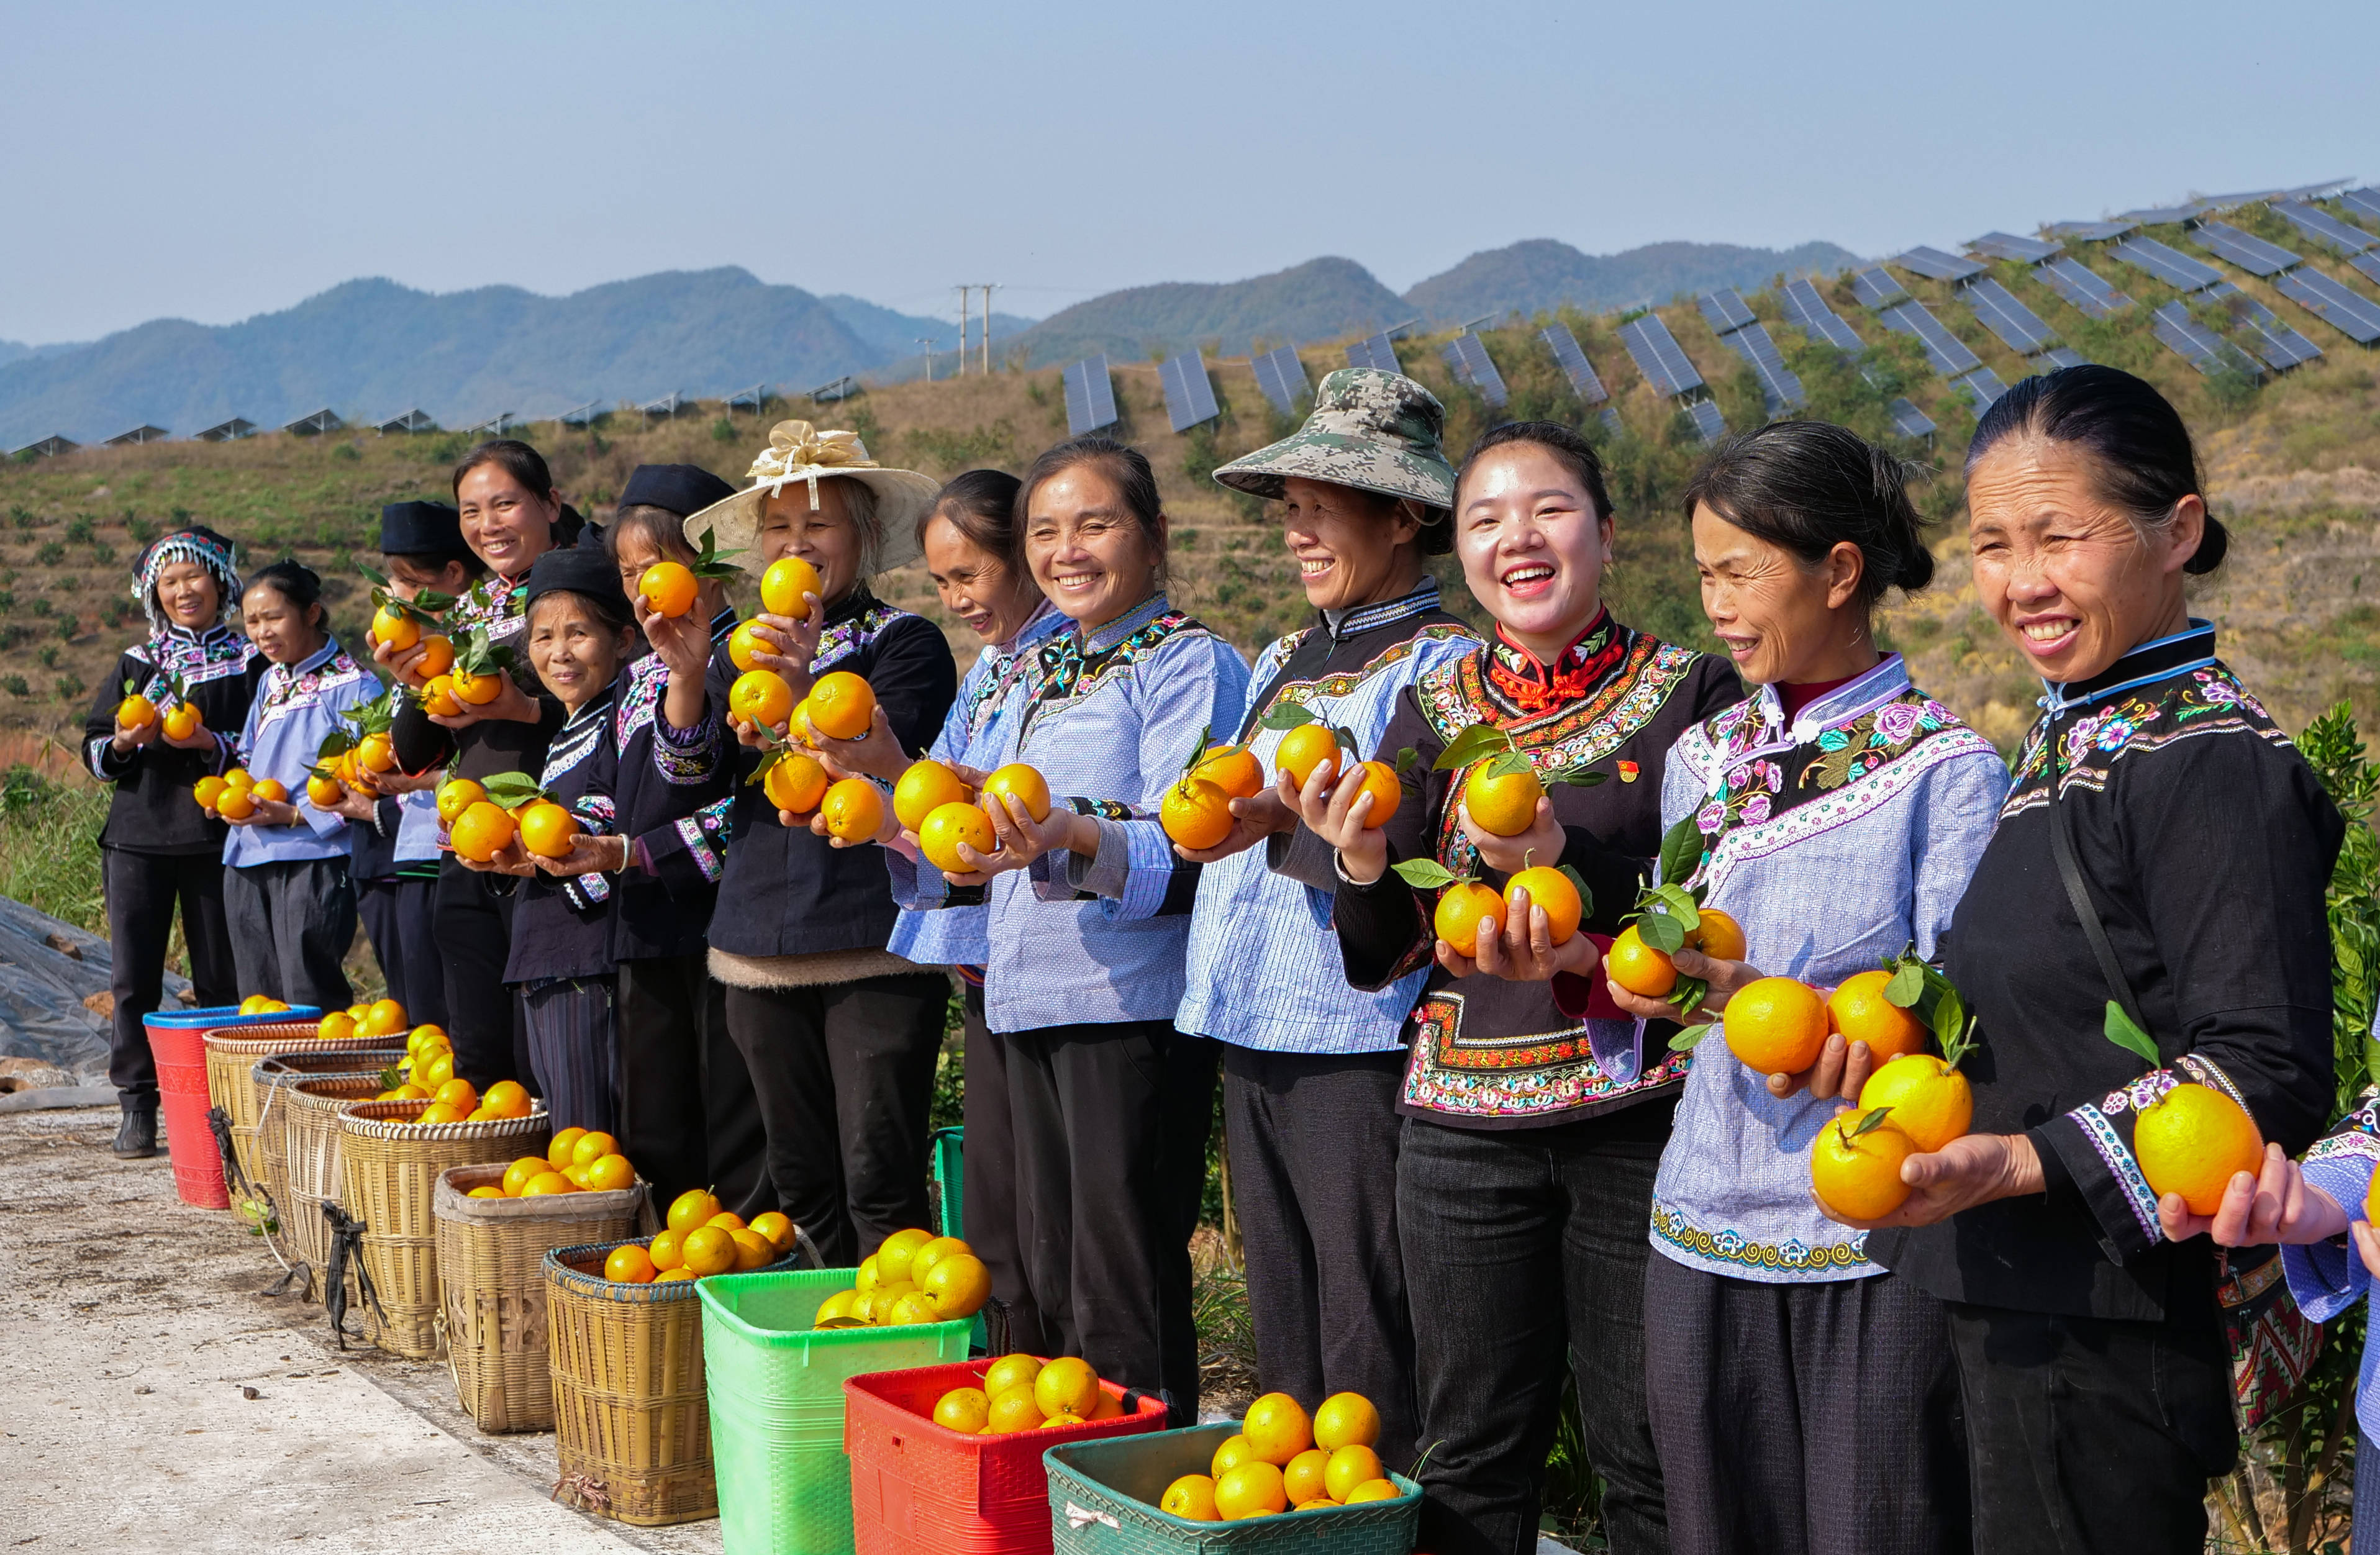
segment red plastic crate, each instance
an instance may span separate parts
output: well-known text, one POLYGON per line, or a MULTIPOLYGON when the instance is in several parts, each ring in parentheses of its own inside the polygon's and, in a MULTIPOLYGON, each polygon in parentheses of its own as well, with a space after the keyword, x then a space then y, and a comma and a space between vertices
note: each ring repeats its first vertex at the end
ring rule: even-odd
POLYGON ((863 1375, 846 1379, 845 1446, 850 1461, 856 1555, 1050 1555, 1052 1545, 1044 1451, 1059 1444, 1162 1430, 1167 1417, 1163 1402, 1103 1381, 1100 1386, 1132 1409, 1115 1419, 994 1436, 967 1435, 939 1426, 929 1416, 936 1402, 953 1388, 979 1386, 991 1363, 987 1360, 863 1375))

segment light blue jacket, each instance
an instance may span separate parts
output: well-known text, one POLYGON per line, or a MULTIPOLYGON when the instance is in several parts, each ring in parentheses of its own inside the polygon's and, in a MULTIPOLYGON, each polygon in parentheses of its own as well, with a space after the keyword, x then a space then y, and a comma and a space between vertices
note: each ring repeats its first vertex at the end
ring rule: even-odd
MULTIPOLYGON (((322 744, 347 711, 382 694, 382 682, 352 659, 334 637, 316 653, 296 667, 274 663, 265 668, 237 747, 240 763, 255 780, 276 779, 295 796, 300 798, 322 744)), ((348 819, 298 803, 297 822, 285 826, 232 826, 225 844, 224 862, 234 868, 273 862, 348 856, 352 850, 348 819)))

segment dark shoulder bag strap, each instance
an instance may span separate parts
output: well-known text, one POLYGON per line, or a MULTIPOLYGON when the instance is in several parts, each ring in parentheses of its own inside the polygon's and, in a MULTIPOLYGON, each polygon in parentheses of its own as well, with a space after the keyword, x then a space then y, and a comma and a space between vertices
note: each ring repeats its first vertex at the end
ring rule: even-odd
POLYGON ((2136 1024, 2146 1029, 2129 981, 2115 954, 2079 865, 2059 796, 2061 778, 2056 753, 2057 726, 2053 719, 2050 733, 2051 746, 2049 779, 2046 787, 2050 810, 2049 822, 2053 852, 2066 893, 2097 961, 2111 997, 2136 1024))

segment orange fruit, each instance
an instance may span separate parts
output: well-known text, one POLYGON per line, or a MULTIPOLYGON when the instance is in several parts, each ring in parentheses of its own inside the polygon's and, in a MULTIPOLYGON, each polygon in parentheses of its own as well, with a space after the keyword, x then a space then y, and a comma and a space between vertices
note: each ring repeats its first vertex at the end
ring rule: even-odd
POLYGON ((266 778, 256 784, 251 791, 253 799, 260 801, 285 802, 288 796, 287 789, 277 779, 266 778))
POLYGON ((517 832, 512 815, 492 803, 482 799, 469 805, 450 827, 449 841, 455 853, 473 861, 486 863, 512 842, 517 832))
POLYGON ((1766 977, 1748 984, 1730 998, 1722 1015, 1727 1045, 1745 1065, 1761 1074, 1798 1074, 1814 1064, 1828 1037, 1825 1003, 1814 989, 1788 977, 1766 977))
POLYGON ((407 674, 416 685, 426 686, 431 680, 447 674, 454 665, 455 656, 452 640, 443 635, 432 633, 422 638, 419 645, 422 653, 407 674))
POLYGON ((196 706, 186 703, 177 703, 164 714, 164 733, 173 739, 188 739, 195 735, 203 722, 196 706))
POLYGON ((852 1313, 853 1304, 858 1293, 848 1289, 833 1293, 820 1304, 814 1316, 813 1326, 819 1328, 849 1326, 859 1321, 852 1313))
POLYGON ((1293 1456, 1314 1445, 1310 1421, 1303 1408, 1288 1393, 1275 1392, 1260 1395, 1249 1405, 1240 1431, 1255 1448, 1258 1457, 1278 1466, 1286 1464, 1293 1456))
POLYGON ((947 875, 971 872, 974 868, 956 852, 962 843, 985 858, 997 852, 997 840, 990 820, 982 808, 971 803, 954 802, 940 806, 929 814, 922 828, 917 829, 919 852, 947 875))
POLYGON ((376 643, 384 644, 399 653, 410 649, 419 641, 421 631, 419 625, 410 614, 394 605, 384 605, 378 610, 370 627, 370 635, 376 643))
POLYGON ((1534 865, 1517 872, 1509 878, 1505 890, 1508 904, 1514 890, 1525 891, 1532 908, 1543 907, 1548 914, 1549 943, 1557 945, 1566 942, 1576 933, 1585 908, 1577 887, 1559 869, 1534 865))
POLYGON ((1038 1377, 1042 1364, 1037 1357, 1020 1353, 1006 1355, 995 1360, 986 1370, 983 1385, 988 1395, 995 1397, 1014 1386, 1029 1387, 1038 1377))
POLYGON ((501 1080, 491 1086, 481 1099, 494 1116, 501 1118, 521 1118, 529 1116, 533 1109, 532 1098, 517 1081, 501 1080))
POLYGON ((694 1278, 691 1271, 681 1266, 658 1274, 655 1282, 666 1282, 690 1281, 694 1278))
POLYGON ((729 707, 734 716, 759 727, 775 729, 783 727, 793 710, 794 699, 789 685, 774 670, 751 670, 738 676, 730 688, 729 707))
POLYGON ((884 808, 880 792, 866 778, 849 778, 834 783, 827 790, 819 806, 830 835, 850 844, 872 841, 882 826, 884 808))
POLYGON ((982 1389, 970 1387, 962 1387, 946 1391, 935 1403, 930 1416, 936 1424, 945 1428, 971 1434, 980 1433, 989 1422, 990 1399, 982 1389))
POLYGON ((484 705, 494 700, 502 689, 501 677, 495 674, 480 674, 465 671, 456 671, 449 677, 452 696, 461 702, 475 705, 484 705))
POLYGON ((1697 928, 1688 930, 1686 943, 1717 959, 1742 960, 1746 950, 1746 940, 1742 927, 1728 913, 1706 906, 1699 909, 1697 928))
POLYGON ((1012 798, 1038 822, 1046 820, 1051 808, 1051 796, 1046 780, 1037 769, 1021 762, 1014 762, 996 770, 988 776, 982 789, 983 799, 987 804, 997 796, 1012 798))
POLYGON ((1391 1480, 1381 1477, 1356 1487, 1342 1499, 1341 1505, 1354 1505, 1372 1501, 1397 1500, 1402 1493, 1391 1480))
POLYGON ((832 782, 824 767, 813 758, 794 750, 783 754, 771 764, 763 778, 764 794, 779 810, 797 816, 806 815, 817 808, 832 782))
POLYGON ((740 1229, 727 1233, 735 1247, 735 1266, 740 1272, 757 1270, 777 1261, 779 1255, 771 1243, 765 1237, 747 1229, 740 1229))
POLYGON ((467 1113, 448 1104, 433 1101, 410 1119, 411 1123, 422 1125, 440 1124, 466 1121, 467 1113))
POLYGON ((365 770, 377 772, 389 771, 395 767, 395 759, 390 736, 386 733, 373 732, 364 735, 355 747, 358 763, 365 770))
POLYGON ((1287 731, 1274 753, 1276 771, 1288 771, 1295 786, 1303 790, 1317 768, 1326 761, 1333 763, 1333 773, 1343 771, 1342 750, 1334 734, 1325 725, 1316 723, 1298 725, 1287 731))
POLYGON ((1040 1428, 1058 1428, 1085 1423, 1083 1417, 1071 1414, 1062 1414, 1045 1418, 1040 1428))
POLYGON ((1972 1090, 1964 1075, 1937 1056, 1921 1053, 1894 1058, 1876 1070, 1861 1089, 1859 1107, 1863 1113, 1880 1106, 1891 1108, 1890 1121, 1924 1152, 1934 1152, 1968 1132, 1973 1114, 1972 1090))
POLYGON ((893 810, 902 826, 912 832, 922 832, 924 822, 934 810, 947 804, 969 802, 974 793, 944 762, 924 759, 910 765, 896 783, 892 797, 893 810))
POLYGON ((1245 1435, 1236 1434, 1219 1443, 1210 1460, 1209 1474, 1219 1479, 1232 1468, 1242 1464, 1257 1461, 1255 1446, 1245 1435))
POLYGON ((227 771, 224 775, 224 781, 227 786, 244 789, 252 787, 254 780, 245 769, 236 766, 227 771))
POLYGON ((822 581, 816 568, 803 558, 788 556, 771 564, 762 574, 759 591, 764 612, 795 620, 807 619, 810 609, 804 594, 821 595, 822 581))
POLYGON ((1269 1462, 1257 1460, 1238 1464, 1217 1478, 1215 1496, 1217 1509, 1222 1520, 1234 1521, 1278 1513, 1289 1509, 1281 1469, 1269 1462))
POLYGON ((1296 1454, 1282 1470, 1285 1494, 1290 1504, 1295 1506, 1318 1499, 1329 1499, 1330 1494, 1327 1488, 1326 1472, 1331 1460, 1331 1454, 1317 1447, 1296 1454))
POLYGON ((1604 959, 1608 978, 1621 988, 1645 997, 1664 997, 1674 988, 1679 978, 1670 956, 1644 943, 1636 925, 1632 922, 1616 936, 1604 959))
POLYGON ((1881 968, 1856 973, 1839 985, 1826 1000, 1829 1029, 1842 1034, 1847 1042, 1865 1042, 1877 1063, 1923 1051, 1929 1031, 1910 1011, 1891 1003, 1883 994, 1893 974, 1881 968))
POLYGON ((2183 1083, 2137 1112, 2132 1149, 2148 1184, 2158 1195, 2180 1194, 2195 1215, 2211 1216, 2220 1206, 2228 1184, 2237 1172, 2258 1173, 2265 1152, 2257 1124, 2240 1104, 2220 1091, 2198 1083, 2183 1083))
POLYGON ((1160 805, 1160 824, 1168 838, 1191 850, 1218 846, 1231 832, 1235 820, 1229 808, 1230 796, 1220 785, 1196 775, 1183 778, 1169 788, 1160 805))
POLYGON ((1363 792, 1371 795, 1371 805, 1363 820, 1365 830, 1379 829, 1394 815, 1402 796, 1402 785, 1393 768, 1385 762, 1367 760, 1351 769, 1350 775, 1361 784, 1359 793, 1349 799, 1351 807, 1363 792))
POLYGON ((453 676, 443 673, 429 677, 421 686, 420 706, 426 714, 436 717, 456 717, 461 710, 461 700, 455 696, 453 676))
POLYGON ((345 791, 341 784, 334 778, 317 775, 309 777, 306 786, 307 798, 316 808, 327 808, 340 802, 345 791))
POLYGON ((933 1239, 931 1233, 917 1228, 906 1228, 889 1234, 874 1253, 880 1282, 889 1284, 913 1280, 912 1260, 914 1253, 933 1239))
POLYGON ((1075 1356, 1060 1356, 1049 1361, 1036 1379, 1033 1390, 1036 1402, 1044 1416, 1065 1413, 1085 1416, 1095 1408, 1099 1391, 1096 1373, 1087 1361, 1075 1356))
POLYGON ((1812 1188, 1822 1203, 1838 1214, 1854 1220, 1876 1220, 1890 1213, 1907 1198, 1912 1190, 1900 1177, 1901 1162, 1917 1150, 1912 1141, 1887 1117, 1883 1122, 1860 1133, 1861 1121, 1875 1110, 1845 1109, 1822 1127, 1811 1151, 1812 1188))
POLYGON ((684 1191, 669 1207, 665 1219, 667 1229, 684 1233, 702 1226, 712 1217, 722 1212, 722 1206, 716 1197, 706 1189, 695 1188, 684 1191))
POLYGON ((549 1170, 528 1179, 524 1184, 518 1197, 542 1197, 576 1191, 576 1185, 562 1172, 549 1170))
POLYGON ((1246 747, 1220 747, 1210 748, 1194 766, 1190 774, 1214 783, 1232 797, 1251 798, 1266 785, 1262 764, 1246 747))
POLYGON ((706 1224, 686 1233, 681 1244, 683 1266, 698 1278, 723 1273, 735 1267, 737 1260, 737 1248, 732 1233, 706 1224))
POLYGON ((360 1034, 375 1036, 393 1035, 406 1030, 407 1026, 407 1014, 401 1002, 394 999, 383 998, 371 1003, 358 1024, 360 1034))
POLYGON ((1100 1391, 1100 1399, 1088 1419, 1098 1421, 1123 1417, 1125 1411, 1119 1396, 1103 1385, 1100 1391))
POLYGON ((818 732, 836 739, 852 740, 867 735, 877 704, 871 687, 864 678, 848 671, 833 671, 816 679, 808 697, 808 722, 818 732))
POLYGON ((479 1098, 475 1087, 469 1080, 458 1077, 449 1079, 438 1087, 433 1095, 433 1099, 437 1102, 468 1113, 479 1105, 479 1098))
POLYGON ((441 821, 451 827, 472 805, 485 800, 487 796, 483 786, 471 779, 455 778, 442 784, 436 793, 436 807, 441 821))
POLYGON ((994 1434, 1005 1434, 1037 1428, 1046 1417, 1038 1403, 1035 1388, 1019 1384, 990 1396, 987 1425, 994 1434))
POLYGON ((744 1218, 735 1212, 722 1209, 719 1214, 713 1216, 705 1223, 731 1233, 739 1230, 748 1229, 744 1218))
POLYGON ((202 807, 212 808, 219 797, 225 791, 227 786, 222 778, 210 775, 200 779, 194 784, 193 796, 202 807))
POLYGON ((854 1284, 857 1290, 864 1292, 875 1289, 880 1283, 877 1260, 873 1254, 862 1260, 856 1272, 854 1284))
POLYGON ((1329 1453, 1324 1482, 1331 1498, 1343 1502, 1351 1492, 1363 1484, 1384 1477, 1386 1471, 1373 1447, 1367 1444, 1350 1443, 1329 1453))
POLYGON ((526 1156, 517 1159, 507 1167, 501 1184, 501 1191, 507 1197, 517 1197, 528 1182, 551 1170, 551 1165, 544 1158, 537 1156, 526 1156))
POLYGON ((649 1283, 652 1282, 660 1271, 653 1263, 646 1248, 632 1243, 616 1247, 606 1257, 604 1267, 605 1278, 613 1282, 649 1283))
POLYGON ((987 1266, 971 1253, 950 1253, 934 1262, 921 1282, 921 1290, 935 1302, 942 1318, 968 1318, 980 1309, 990 1295, 990 1281, 987 1266))
POLYGON ((145 726, 158 716, 156 706, 145 696, 135 694, 124 698, 119 703, 116 713, 116 721, 119 726, 128 729, 137 729, 145 726))
POLYGON ((1160 1509, 1170 1515, 1196 1522, 1216 1522, 1221 1519, 1216 1501, 1216 1480, 1206 1475, 1192 1474, 1180 1476, 1170 1484, 1160 1499, 1160 1509))
POLYGON ((617 1140, 611 1134, 601 1131, 590 1131, 582 1135, 571 1147, 571 1160, 574 1165, 589 1166, 605 1156, 616 1153, 618 1149, 617 1140))
POLYGON ((683 1266, 683 1233, 675 1231, 665 1230, 652 1236, 648 1250, 656 1269, 664 1272, 683 1266))
POLYGON ((477 1198, 502 1198, 506 1197, 501 1188, 493 1185, 483 1185, 468 1190, 467 1197, 477 1198))
POLYGON ((516 814, 516 820, 525 848, 531 854, 552 858, 566 857, 572 850, 572 839, 578 835, 579 826, 571 812, 558 803, 540 799, 523 807, 516 814))
POLYGON ((739 673, 759 668, 758 655, 776 656, 781 647, 767 628, 756 620, 741 622, 731 632, 728 643, 728 656, 739 673))
POLYGON ((1500 923, 1504 909, 1503 897, 1492 888, 1475 881, 1461 881, 1445 887, 1433 916, 1434 933, 1464 957, 1476 957, 1476 940, 1483 918, 1493 917, 1500 923))
POLYGON ((317 1029, 318 1039, 334 1041, 344 1040, 357 1035, 357 1024, 352 1017, 344 1012, 335 1011, 322 1017, 317 1029))
POLYGON ((597 1191, 620 1191, 633 1187, 636 1181, 635 1168, 624 1155, 615 1152, 600 1157, 588 1166, 588 1187, 597 1191))
POLYGON ((909 1277, 922 1283, 936 1263, 945 1257, 954 1254, 972 1254, 972 1248, 961 1238, 939 1235, 919 1245, 910 1257, 909 1277))
POLYGON ((427 1054, 414 1067, 412 1081, 424 1088, 426 1094, 454 1078, 454 1056, 450 1048, 427 1054))
POLYGON ((638 591, 662 616, 671 618, 683 617, 694 604, 698 585, 692 571, 678 561, 663 560, 646 567, 638 581, 638 591))
POLYGON ((559 1131, 551 1137, 547 1150, 547 1160, 557 1171, 572 1164, 574 1148, 577 1140, 585 1136, 588 1131, 575 1126, 559 1131))
POLYGON ((1475 822, 1498 836, 1515 836, 1526 832, 1535 821, 1536 803, 1545 792, 1534 770, 1499 774, 1490 771, 1493 761, 1475 766, 1464 784, 1463 799, 1475 822))
POLYGON ((921 1291, 908 1291, 898 1295, 888 1309, 880 1309, 879 1319, 887 1326, 911 1326, 938 1323, 946 1320, 947 1316, 941 1311, 931 1296, 921 1291))
POLYGON ((1381 1432, 1381 1421, 1378 1410, 1366 1396, 1349 1391, 1329 1396, 1313 1416, 1313 1435, 1317 1447, 1330 1452, 1350 1445, 1375 1446, 1381 1432))
POLYGON ((789 1218, 778 1211, 771 1210, 753 1217, 749 1228, 767 1238, 781 1255, 791 1250, 795 1242, 795 1228, 789 1218))

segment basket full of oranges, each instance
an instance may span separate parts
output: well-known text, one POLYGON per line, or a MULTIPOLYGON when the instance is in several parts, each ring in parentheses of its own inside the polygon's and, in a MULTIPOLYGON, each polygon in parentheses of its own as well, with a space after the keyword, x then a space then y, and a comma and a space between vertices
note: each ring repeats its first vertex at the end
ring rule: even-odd
POLYGON ((369 1019, 358 1022, 350 1011, 326 1015, 318 1020, 281 1021, 210 1029, 203 1034, 210 1106, 223 1110, 229 1120, 237 1166, 252 1184, 262 1185, 266 1181, 264 1158, 258 1136, 261 1097, 251 1073, 258 1061, 270 1055, 296 1052, 359 1052, 399 1046, 406 1040, 406 1014, 396 1002, 385 999, 375 1005, 361 1006, 369 1019))

